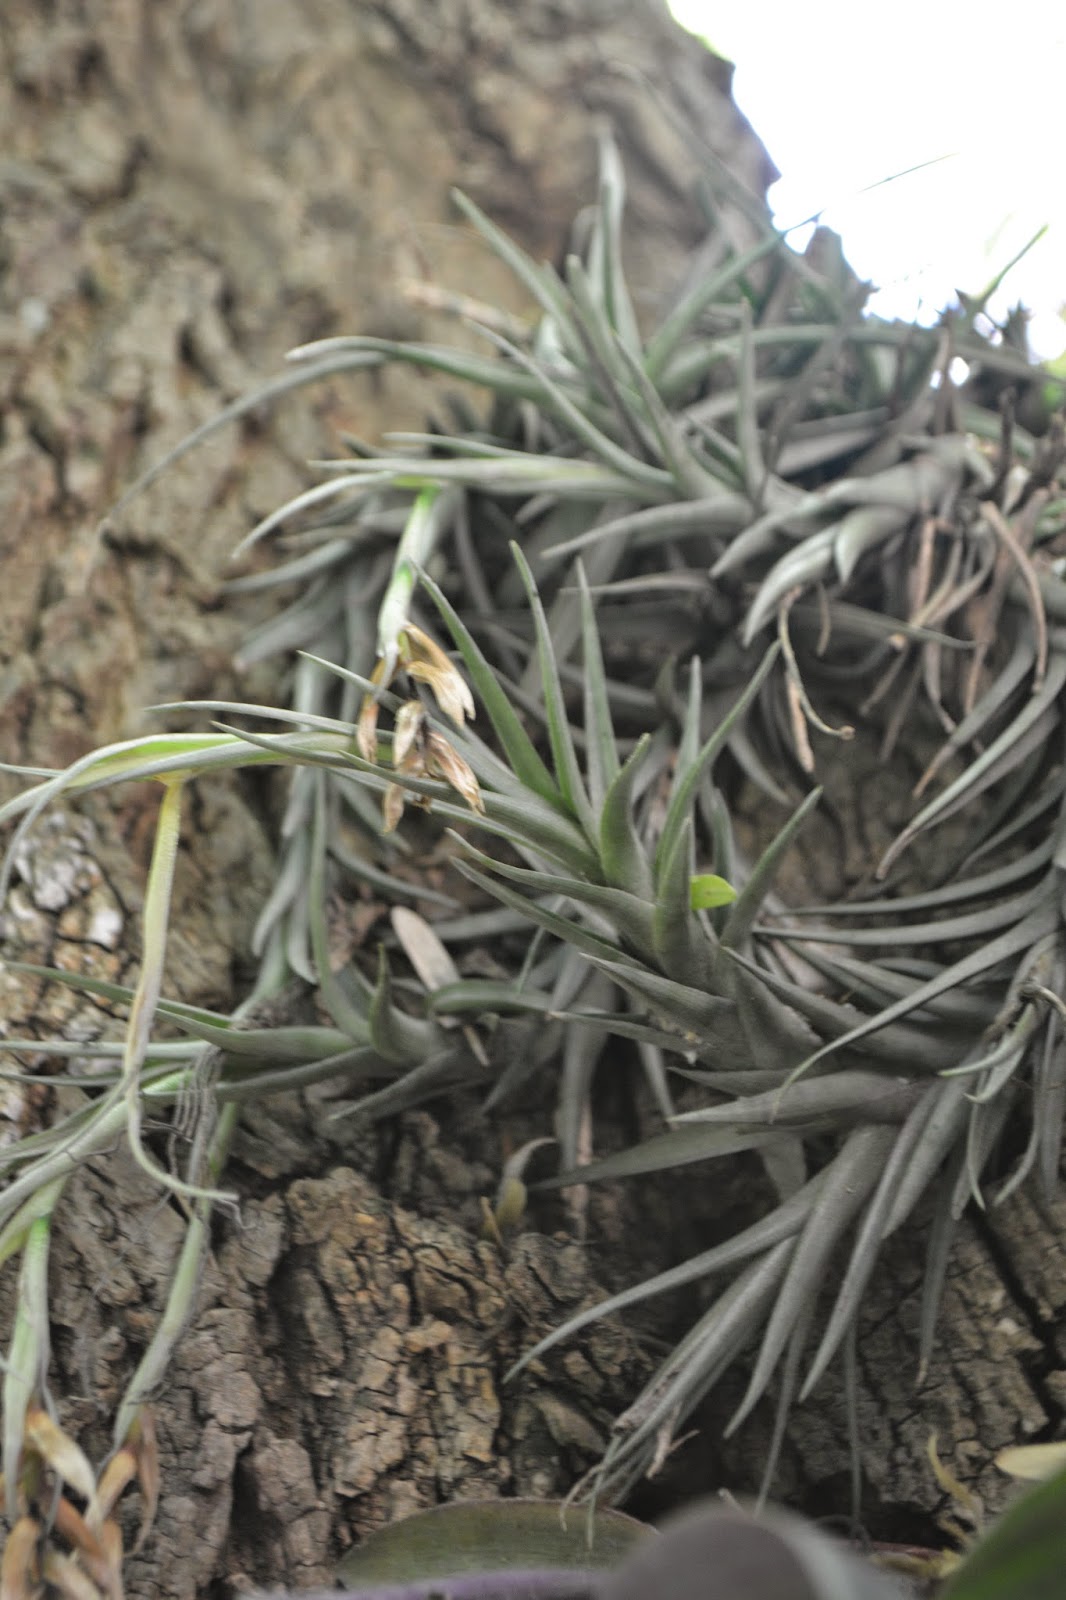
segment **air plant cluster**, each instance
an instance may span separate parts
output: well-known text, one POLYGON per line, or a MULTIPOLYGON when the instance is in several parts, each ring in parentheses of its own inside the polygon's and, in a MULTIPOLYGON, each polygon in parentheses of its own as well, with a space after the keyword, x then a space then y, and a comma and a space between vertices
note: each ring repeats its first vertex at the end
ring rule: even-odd
POLYGON ((648 336, 639 329, 621 265, 622 170, 608 142, 587 247, 559 272, 531 261, 465 198, 457 205, 528 290, 539 320, 512 340, 486 312, 481 352, 352 336, 295 351, 286 377, 220 414, 217 427, 292 386, 399 361, 471 386, 433 430, 371 446, 352 438, 311 487, 256 526, 242 544, 281 543, 284 558, 228 587, 300 590, 245 646, 243 662, 295 651, 288 706, 188 703, 221 725, 116 744, 30 786, 0 813, 17 824, 6 860, 52 801, 131 778, 159 780, 163 795, 144 917, 144 960, 136 990, 53 974, 129 1010, 124 1038, 94 1044, 5 1040, 5 1053, 99 1058, 84 1106, 0 1153, 0 1257, 22 1256, 23 1289, 4 1376, 4 1467, 12 1515, 24 1480, 26 1418, 47 1393, 47 1314, 39 1256, 68 1174, 124 1134, 138 1160, 188 1203, 188 1228, 167 1311, 115 1419, 116 1449, 127 1440, 188 1316, 231 1138, 244 1101, 329 1079, 341 1086, 336 1116, 382 1117, 464 1084, 503 1112, 515 1084, 538 1072, 562 1157, 556 1187, 671 1169, 746 1150, 761 1154, 777 1199, 741 1233, 574 1318, 524 1357, 526 1362, 610 1312, 684 1284, 703 1283, 706 1309, 617 1425, 589 1488, 615 1499, 660 1462, 686 1416, 738 1361, 750 1374, 734 1428, 774 1386, 780 1415, 844 1355, 883 1243, 919 1210, 928 1253, 919 1361, 928 1360, 954 1226, 968 1204, 996 1205, 1031 1176, 1047 1193, 1057 1181, 1066 1093, 1062 711, 1066 664, 1064 433, 1055 388, 970 305, 926 329, 863 316, 864 288, 795 254, 756 207, 757 242, 739 255, 717 231, 666 316, 648 336), (186 785, 219 770, 259 765, 291 769, 276 881, 256 929, 260 982, 232 1017, 162 998, 170 883, 186 785), (878 740, 883 763, 923 752, 911 817, 855 895, 826 905, 786 903, 774 884, 820 802, 819 765, 844 763, 855 731, 878 740), (597 1059, 610 1039, 630 1040, 662 1128, 643 1145, 589 1160, 597 1059), (373 968, 331 961, 326 899, 344 883, 395 903, 397 937, 420 982, 397 982, 394 945, 373 968), (477 891, 473 909, 412 879, 404 801, 455 830, 454 864, 477 891), (216 1064, 186 1171, 167 1169, 141 1130, 201 1079, 207 1052, 216 1064), (315 986, 328 1024, 278 1023, 269 999, 295 977, 315 986), (775 822, 754 854, 737 835, 734 802, 743 783, 775 822), (505 977, 461 977, 464 950, 489 936, 505 977), (952 821, 934 869, 912 867, 914 841, 952 821), (1024 391, 1043 412, 1039 436, 1019 425, 1014 396, 1024 391), (154 1040, 157 1017, 178 1030, 178 1043, 154 1040))

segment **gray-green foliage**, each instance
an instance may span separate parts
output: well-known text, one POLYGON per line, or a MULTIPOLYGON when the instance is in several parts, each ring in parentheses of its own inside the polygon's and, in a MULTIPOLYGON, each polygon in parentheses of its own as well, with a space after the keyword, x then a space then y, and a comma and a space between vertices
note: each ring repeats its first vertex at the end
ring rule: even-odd
MULTIPOLYGON (((461 209, 524 282, 541 320, 520 345, 486 329, 484 354, 354 336, 295 352, 291 384, 401 360, 490 391, 489 413, 322 463, 321 482, 254 528, 243 544, 296 534, 294 555, 231 588, 299 585, 299 596, 246 643, 244 661, 299 649, 289 707, 203 704, 240 728, 143 740, 89 757, 4 808, 25 829, 56 796, 131 777, 159 777, 176 815, 183 783, 220 767, 279 762, 293 768, 276 884, 255 932, 263 977, 244 1014, 231 1018, 157 1000, 167 913, 163 866, 138 994, 82 983, 137 1013, 125 1046, 101 1041, 94 1053, 119 1063, 81 1111, 1 1154, 0 1252, 28 1251, 70 1168, 126 1131, 138 1150, 140 1108, 174 1103, 214 1051, 216 1106, 333 1076, 347 1086, 339 1115, 391 1114, 453 1085, 490 1082, 489 1103, 504 1110, 519 1054, 542 1075, 565 1162, 554 1184, 634 1176, 754 1149, 779 1184, 779 1201, 736 1236, 558 1328, 526 1361, 603 1314, 688 1282, 714 1285, 702 1315, 617 1425, 595 1483, 617 1496, 659 1459, 687 1415, 737 1360, 750 1361, 750 1382, 732 1427, 776 1384, 781 1406, 808 1390, 847 1345, 883 1242, 922 1206, 930 1248, 919 1359, 928 1360, 952 1227, 968 1203, 995 1204, 1032 1173, 1047 1192, 1056 1182, 1065 1104, 1062 693, 1066 678, 1066 590, 1054 561, 1064 527, 1061 422, 1037 439, 951 378, 956 356, 990 387, 1040 382, 1023 360, 958 313, 931 330, 865 319, 857 287, 822 277, 764 224, 758 243, 689 286, 646 340, 637 331, 620 259, 621 170, 609 146, 590 247, 558 273, 529 259, 465 199, 461 209), (887 761, 940 726, 945 742, 920 782, 921 802, 861 902, 784 907, 774 881, 819 802, 814 745, 834 732, 815 708, 824 697, 879 728, 887 761), (484 809, 478 817, 439 776, 396 774, 386 733, 368 761, 352 735, 367 694, 388 714, 403 703, 380 685, 402 659, 402 631, 414 607, 451 640, 488 727, 458 726, 426 702, 427 725, 475 775, 484 809), (332 884, 360 882, 401 903, 416 894, 452 956, 490 929, 508 976, 400 988, 390 958, 331 971, 324 908, 332 884), (647 1144, 574 1166, 598 1057, 610 1037, 630 1040, 664 1126, 647 1144), (410 843, 383 832, 377 798, 397 782, 462 832, 457 862, 487 908, 466 913, 389 872, 410 843), (261 1001, 294 975, 316 985, 332 1023, 311 1028, 262 1021, 261 1001), (778 823, 756 860, 745 859, 730 817, 737 773, 761 790, 778 823), (935 879, 903 878, 915 838, 960 815, 935 879), (674 1093, 695 1080, 707 1104, 676 1116, 674 1093), (149 1025, 158 1011, 188 1043, 155 1045, 149 1025), (474 1017, 489 1074, 461 1026, 474 1017), (823 1296, 830 1260, 841 1265, 836 1294, 823 1296)), ((193 1197, 195 1227, 165 1329, 121 1410, 119 1438, 180 1331, 236 1111, 226 1110, 183 1175, 158 1174, 193 1197)), ((17 1478, 18 1425, 43 1356, 40 1342, 5 1406, 7 1484, 17 1478)))

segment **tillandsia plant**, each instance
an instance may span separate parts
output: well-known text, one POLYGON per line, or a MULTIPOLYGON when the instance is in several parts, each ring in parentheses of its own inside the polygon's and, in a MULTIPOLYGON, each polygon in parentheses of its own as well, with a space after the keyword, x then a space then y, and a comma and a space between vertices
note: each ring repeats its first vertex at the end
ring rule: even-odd
POLYGON ((927 330, 863 316, 864 291, 841 265, 799 258, 756 207, 758 242, 738 255, 718 231, 664 320, 646 337, 635 318, 621 263, 622 170, 605 140, 598 207, 563 275, 530 260, 462 196, 457 205, 526 286, 540 320, 513 340, 484 325, 485 353, 353 336, 295 351, 288 375, 219 415, 218 427, 293 385, 400 360, 489 392, 487 413, 456 400, 450 422, 321 463, 321 481, 257 525, 241 545, 285 541, 286 559, 228 586, 235 592, 298 584, 299 597, 247 642, 242 661, 297 651, 289 706, 188 702, 224 726, 118 744, 42 778, 0 811, 14 830, 2 887, 45 806, 129 778, 158 780, 162 795, 137 989, 50 974, 129 1010, 124 1039, 4 1042, 5 1052, 98 1058, 81 1109, 1 1151, 0 1255, 21 1255, 24 1291, 5 1371, 3 1460, 11 1515, 26 1505, 27 1418, 48 1394, 47 1306, 40 1260, 68 1173, 124 1135, 138 1160, 187 1204, 187 1232, 166 1312, 115 1418, 116 1449, 130 1439, 187 1319, 241 1103, 329 1078, 344 1087, 336 1116, 382 1117, 459 1085, 480 1085, 495 1108, 535 1072, 550 1086, 562 1163, 556 1187, 660 1171, 748 1150, 761 1155, 778 1200, 741 1233, 572 1319, 523 1359, 577 1334, 588 1321, 686 1283, 714 1285, 706 1310, 621 1419, 587 1488, 616 1499, 662 1460, 685 1417, 751 1351, 750 1383, 731 1428, 777 1385, 776 1451, 788 1405, 852 1348, 857 1312, 885 1241, 924 1204, 928 1257, 919 1359, 928 1360, 954 1225, 967 1204, 996 1205, 1032 1174, 1047 1192, 1057 1180, 1066 1092, 1062 710, 1066 671, 1064 430, 1054 386, 994 332, 976 301, 927 330), (163 999, 170 884, 186 785, 214 772, 258 765, 292 769, 276 882, 256 929, 260 981, 232 1017, 163 999), (824 904, 787 903, 774 884, 820 805, 819 767, 846 766, 856 733, 879 740, 883 765, 922 753, 913 814, 856 894, 824 904), (631 1040, 663 1129, 642 1145, 593 1160, 596 1063, 610 1038, 631 1040), (420 983, 398 987, 386 952, 375 969, 332 963, 326 897, 338 883, 362 884, 397 904, 393 927, 420 983), (410 847, 399 817, 406 798, 459 830, 455 862, 484 899, 472 910, 392 869, 410 847), (167 1169, 142 1127, 196 1090, 202 1116, 184 1172, 167 1169), (293 1025, 275 999, 293 977, 315 986, 329 1024, 293 1025), (735 825, 742 782, 781 820, 753 849, 735 825), (503 977, 461 978, 462 948, 491 935, 503 977), (932 867, 918 849, 925 834, 960 816, 932 867), (1023 391, 1043 431, 1022 428, 1014 395, 1023 391), (830 1304, 822 1301, 830 1258, 843 1268, 830 1304), (705 1103, 677 1112, 696 1084, 705 1103), (156 1017, 181 1036, 157 1041, 156 1017))

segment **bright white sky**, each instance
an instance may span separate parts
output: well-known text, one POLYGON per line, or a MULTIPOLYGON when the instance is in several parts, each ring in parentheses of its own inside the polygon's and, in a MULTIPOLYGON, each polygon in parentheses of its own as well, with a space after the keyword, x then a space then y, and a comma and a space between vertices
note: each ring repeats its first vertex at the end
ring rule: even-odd
POLYGON ((1008 277, 992 307, 994 316, 1023 300, 1034 313, 1029 336, 1038 355, 1055 357, 1066 342, 1066 0, 893 0, 885 7, 849 0, 668 0, 676 19, 736 63, 734 96, 784 176, 769 194, 778 225, 787 226, 816 212, 841 235, 852 267, 882 290, 872 307, 885 316, 930 317, 954 299, 956 289, 978 294, 1045 222, 1049 232, 1008 277), (863 195, 861 189, 940 155, 950 158, 863 195))

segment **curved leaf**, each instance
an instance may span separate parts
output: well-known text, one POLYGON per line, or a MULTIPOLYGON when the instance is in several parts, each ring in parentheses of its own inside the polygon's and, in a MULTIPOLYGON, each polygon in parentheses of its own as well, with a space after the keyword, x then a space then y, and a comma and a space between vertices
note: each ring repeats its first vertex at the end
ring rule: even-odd
MULTIPOLYGON (((439 1506, 393 1522, 369 1536, 340 1563, 337 1575, 350 1591, 373 1593, 378 1585, 416 1584, 418 1595, 439 1588, 440 1580, 466 1574, 561 1571, 571 1576, 598 1572, 618 1565, 646 1539, 655 1537, 649 1527, 618 1511, 602 1510, 589 1515, 558 1502, 498 1498, 439 1506)), ((540 1588, 539 1594, 558 1592, 540 1588)))

